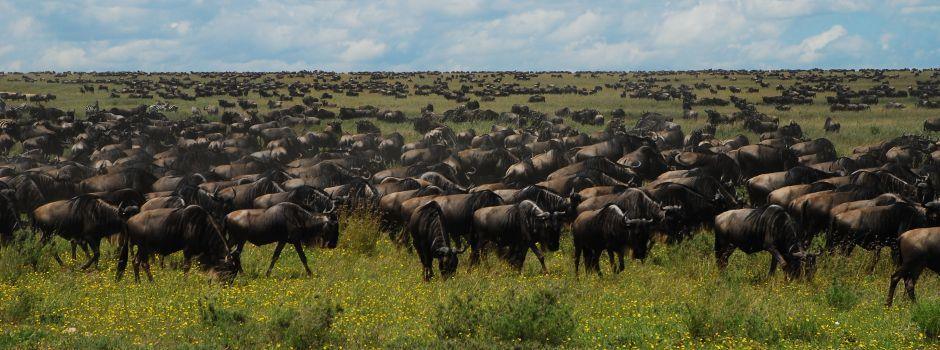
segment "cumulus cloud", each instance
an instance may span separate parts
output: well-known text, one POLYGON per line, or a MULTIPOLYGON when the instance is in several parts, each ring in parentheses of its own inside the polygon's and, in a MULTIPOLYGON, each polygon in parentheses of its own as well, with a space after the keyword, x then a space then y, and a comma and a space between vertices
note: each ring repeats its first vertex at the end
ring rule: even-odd
POLYGON ((846 35, 847 31, 842 25, 833 25, 830 29, 818 34, 807 38, 803 40, 799 47, 801 51, 799 58, 800 62, 811 62, 817 60, 820 56, 819 51, 821 50, 834 41, 846 35))
POLYGON ((373 60, 385 53, 387 49, 387 45, 384 43, 377 42, 371 39, 364 39, 347 43, 347 48, 340 54, 340 58, 344 61, 349 62, 373 60))

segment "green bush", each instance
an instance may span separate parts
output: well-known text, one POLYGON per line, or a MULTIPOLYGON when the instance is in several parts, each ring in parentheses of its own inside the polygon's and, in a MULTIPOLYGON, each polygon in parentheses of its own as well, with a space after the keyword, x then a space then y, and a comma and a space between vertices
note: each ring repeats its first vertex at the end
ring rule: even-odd
POLYGON ((285 310, 280 312, 274 317, 270 326, 274 336, 287 344, 294 349, 307 349, 322 348, 326 345, 339 340, 338 336, 331 330, 338 314, 342 312, 342 308, 334 303, 319 301, 310 306, 300 310, 285 310))
POLYGON ((203 323, 209 326, 224 328, 241 325, 247 322, 247 317, 243 312, 217 307, 213 301, 208 301, 204 304, 200 300, 200 315, 203 323))
POLYGON ((914 306, 912 310, 912 319, 926 338, 935 341, 940 340, 940 301, 934 301, 932 302, 923 302, 914 306))
POLYGON ((16 323, 21 323, 32 317, 36 312, 41 302, 41 297, 30 291, 21 289, 17 291, 13 299, 0 310, 0 319, 7 322, 16 323))
POLYGON ((521 296, 512 296, 504 298, 508 301, 499 308, 490 312, 493 317, 487 324, 490 331, 500 339, 511 341, 536 342, 548 345, 559 345, 572 335, 576 328, 576 322, 569 306, 559 301, 556 293, 548 290, 539 290, 533 293, 521 296))
POLYGON ((35 271, 46 271, 48 267, 43 257, 43 249, 36 238, 26 230, 19 230, 14 233, 14 237, 11 242, 7 246, 0 248, 0 280, 8 282, 15 282, 28 269, 35 271))
POLYGON ((483 318, 483 313, 476 299, 471 296, 459 296, 455 295, 450 297, 447 301, 438 305, 435 314, 435 319, 434 326, 436 334, 443 339, 465 338, 473 336, 476 332, 483 318))
POLYGON ((363 212, 350 212, 340 218, 340 226, 342 234, 339 244, 344 248, 349 249, 355 252, 366 255, 371 256, 375 254, 377 250, 377 242, 381 235, 380 220, 373 216, 363 212))
POLYGON ((839 282, 834 282, 829 288, 826 293, 826 301, 829 306, 840 311, 846 311, 852 309, 859 301, 859 296, 849 287, 839 282))

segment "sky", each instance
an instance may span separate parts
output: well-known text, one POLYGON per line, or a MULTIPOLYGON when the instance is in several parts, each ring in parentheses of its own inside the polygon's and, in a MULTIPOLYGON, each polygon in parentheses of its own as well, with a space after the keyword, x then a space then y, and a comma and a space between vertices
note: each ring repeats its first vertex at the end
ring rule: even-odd
POLYGON ((178 0, 151 1, 131 0, 70 0, 66 1, 0 0, 0 71, 74 70, 79 71, 138 70, 149 71, 247 71, 326 70, 336 71, 495 70, 675 70, 718 68, 753 69, 806 68, 927 68, 940 66, 940 0, 792 0, 682 1, 601 0, 597 1, 461 0, 319 1, 268 0, 250 1, 178 0))

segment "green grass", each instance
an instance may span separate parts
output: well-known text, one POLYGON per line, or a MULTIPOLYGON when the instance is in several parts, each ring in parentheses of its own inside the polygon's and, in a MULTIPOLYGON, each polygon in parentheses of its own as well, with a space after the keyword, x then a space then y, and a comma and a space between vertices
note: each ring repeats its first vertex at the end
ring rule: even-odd
MULTIPOLYGON (((104 243, 101 270, 84 273, 72 269, 81 262, 67 258, 65 242, 58 239, 57 249, 68 265, 59 268, 48 253, 27 241, 0 250, 0 348, 175 348, 200 349, 305 348, 677 348, 929 348, 935 343, 939 280, 928 272, 918 283, 920 307, 899 296, 896 307, 883 307, 891 266, 890 259, 882 259, 871 276, 866 272, 872 253, 858 249, 852 257, 824 256, 813 281, 789 282, 781 274, 768 278, 769 255, 736 253, 723 273, 715 268, 711 232, 703 231, 678 246, 656 245, 646 262, 630 261, 624 273, 612 274, 604 262, 605 277, 573 276, 571 236, 566 231, 560 251, 547 255, 548 275, 541 275, 537 261, 530 255, 520 275, 492 255, 471 272, 463 261, 454 279, 422 283, 420 262, 415 254, 388 241, 388 233, 378 232, 377 218, 366 211, 343 218, 339 248, 307 250, 314 277, 307 277, 293 249, 285 249, 270 278, 263 276, 274 247, 248 247, 243 255, 244 270, 230 287, 207 283, 208 277, 195 271, 187 276, 177 269, 181 256, 167 257, 164 269, 154 264, 154 283, 114 282, 115 247, 104 243)), ((833 115, 842 125, 842 133, 827 135, 843 155, 856 146, 907 133, 920 133, 922 121, 937 112, 915 108, 915 99, 896 99, 909 107, 900 111, 874 106, 870 111, 829 113, 822 92, 813 104, 782 113, 762 104, 758 109, 786 121, 797 120, 809 136, 821 138, 824 118, 833 115)), ((528 105, 549 114, 559 107, 594 108, 604 112, 623 107, 632 118, 646 110, 679 117, 679 101, 662 102, 619 98, 619 91, 605 89, 596 95, 546 95, 547 102, 528 105)), ((0 91, 51 92, 60 97, 48 105, 77 110, 99 98, 103 106, 131 107, 143 101, 107 98, 106 93, 78 94, 78 85, 12 81, 16 76, 0 76, 0 91)), ((456 104, 436 96, 411 96, 403 100, 364 92, 359 98, 334 94, 337 105, 370 105, 402 110, 412 117, 429 102, 442 112, 456 104)), ((617 75, 566 75, 562 78, 543 76, 519 84, 571 84, 588 88, 618 81, 617 75)), ((745 88, 757 85, 744 74, 731 83, 718 76, 680 74, 673 77, 690 85, 699 81, 745 88)), ((514 103, 525 103, 528 96, 509 96, 480 104, 501 113, 514 103)), ((215 105, 217 97, 189 101, 170 101, 183 111, 170 117, 184 117, 191 106, 215 105)), ((385 132, 400 131, 411 141, 419 137, 409 126, 376 122, 385 132)), ((454 124, 455 129, 489 130, 490 122, 454 124)), ((903 72, 891 85, 902 88, 919 78, 903 72)), ((742 95, 753 102, 776 93, 772 88, 742 95)), ((744 132, 739 125, 719 127, 719 138, 744 132)), ((857 89, 880 84, 862 79, 847 84, 857 89)), ((687 130, 704 123, 676 119, 687 130)), ((767 79, 770 86, 795 82, 767 79)), ((355 131, 354 121, 345 121, 344 129, 355 131)), ((699 97, 713 96, 704 90, 696 90, 699 97)), ((727 114, 734 109, 720 106, 719 111, 727 114)), ((717 96, 727 98, 728 91, 718 91, 717 96)), ((429 82, 415 77, 413 84, 429 82)), ((583 131, 598 129, 575 125, 583 131)))

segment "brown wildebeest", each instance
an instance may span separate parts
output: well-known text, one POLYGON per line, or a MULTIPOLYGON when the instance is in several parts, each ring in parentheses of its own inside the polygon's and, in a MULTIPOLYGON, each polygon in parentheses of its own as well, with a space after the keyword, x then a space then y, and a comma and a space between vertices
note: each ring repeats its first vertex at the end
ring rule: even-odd
POLYGON ((231 282, 235 277, 239 269, 239 257, 236 251, 232 250, 209 212, 197 205, 190 205, 183 208, 168 209, 157 209, 144 211, 128 219, 125 232, 121 234, 120 252, 116 275, 116 280, 120 280, 126 268, 130 249, 133 245, 137 247, 137 252, 134 258, 135 281, 139 281, 139 269, 143 266, 149 280, 153 280, 148 259, 153 254, 158 254, 163 256, 182 251, 184 256, 184 272, 188 272, 191 258, 197 257, 202 267, 225 283, 231 282))
POLYGON ((514 268, 521 272, 527 251, 532 250, 539 260, 543 273, 547 273, 542 251, 535 243, 541 244, 542 248, 552 251, 558 251, 561 225, 561 220, 565 212, 553 212, 543 211, 533 202, 528 199, 516 204, 493 206, 476 210, 473 214, 473 230, 471 264, 477 262, 485 244, 492 243, 500 247, 508 248, 508 253, 506 257, 514 268))
POLYGON ((726 267, 728 259, 735 249, 740 249, 746 253, 751 254, 761 251, 768 251, 771 255, 770 276, 774 273, 779 263, 790 278, 796 278, 806 274, 810 275, 815 267, 815 255, 805 252, 802 240, 797 231, 797 225, 782 206, 769 205, 755 209, 737 209, 727 211, 715 217, 714 230, 715 238, 714 245, 717 264, 722 270, 726 267))
POLYGON ((643 259, 647 256, 650 240, 650 232, 649 228, 653 220, 642 218, 632 218, 626 214, 615 204, 609 204, 601 209, 583 212, 578 216, 573 225, 573 234, 575 250, 574 255, 575 273, 578 274, 580 259, 584 257, 586 270, 595 270, 600 276, 599 258, 602 251, 606 250, 612 267, 616 273, 623 271, 625 250, 629 248, 634 259, 643 259), (614 254, 618 256, 619 266, 614 265, 614 254))
POLYGON ((432 262, 434 258, 438 260, 438 267, 442 277, 446 279, 455 273, 458 263, 458 254, 463 253, 467 246, 460 248, 454 247, 460 242, 444 229, 442 209, 437 202, 432 201, 423 205, 416 210, 408 222, 408 229, 412 239, 412 243, 421 261, 423 269, 423 279, 428 282, 433 276, 432 262))
POLYGON ((905 288, 909 297, 912 301, 916 301, 915 290, 915 285, 925 267, 940 275, 940 228, 933 227, 910 230, 902 234, 898 238, 901 264, 892 275, 889 288, 886 306, 891 306, 893 301, 896 287, 901 278, 905 280, 905 288))
MULTIPOLYGON (((124 221, 129 217, 137 213, 139 209, 135 206, 126 207, 122 204, 115 206, 109 204, 93 195, 80 195, 71 199, 52 202, 36 208, 32 213, 33 227, 40 231, 40 242, 44 245, 51 242, 51 238, 56 235, 68 240, 77 242, 81 247, 91 247, 92 254, 80 269, 84 270, 98 263, 100 256, 100 242, 102 238, 118 233, 124 228, 124 221)), ((57 253, 53 252, 53 256, 59 264, 63 264, 57 253)))
POLYGON ((288 202, 283 202, 266 209, 252 209, 236 210, 226 216, 224 228, 231 244, 236 247, 236 252, 240 253, 246 241, 258 246, 277 242, 277 245, 266 273, 268 277, 286 243, 292 244, 297 252, 308 276, 312 274, 307 261, 302 245, 311 245, 320 240, 326 248, 336 248, 339 233, 338 220, 334 213, 318 214, 309 212, 299 205, 288 202))

